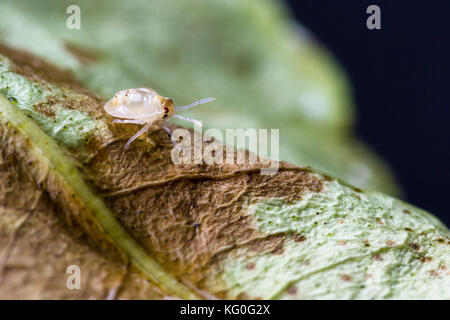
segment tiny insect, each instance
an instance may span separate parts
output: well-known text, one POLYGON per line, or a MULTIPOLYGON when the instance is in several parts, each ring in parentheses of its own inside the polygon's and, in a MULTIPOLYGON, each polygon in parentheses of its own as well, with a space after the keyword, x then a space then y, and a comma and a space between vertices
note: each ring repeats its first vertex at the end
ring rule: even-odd
POLYGON ((134 135, 129 139, 124 148, 127 149, 133 141, 143 134, 146 133, 153 123, 158 122, 171 136, 172 130, 170 125, 166 120, 171 117, 173 117, 199 124, 198 121, 192 118, 175 114, 176 112, 188 109, 198 105, 210 102, 216 99, 212 97, 199 100, 184 106, 175 107, 172 99, 161 96, 154 90, 150 88, 135 88, 120 91, 115 94, 114 97, 105 104, 104 108, 106 112, 115 118, 121 118, 112 120, 115 123, 122 123, 143 124, 144 126, 134 135))

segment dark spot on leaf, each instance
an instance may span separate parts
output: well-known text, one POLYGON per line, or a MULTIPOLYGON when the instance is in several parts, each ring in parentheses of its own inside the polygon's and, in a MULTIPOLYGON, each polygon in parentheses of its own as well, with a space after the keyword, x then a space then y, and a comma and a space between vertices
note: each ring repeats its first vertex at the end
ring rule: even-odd
POLYGON ((11 96, 12 97, 8 97, 8 100, 14 104, 18 103, 17 102, 17 99, 16 98, 11 96))
POLYGON ((410 214, 411 212, 409 210, 405 209, 402 211, 406 214, 410 214))
POLYGON ((298 291, 298 288, 295 286, 291 286, 287 291, 288 294, 291 295, 296 295, 298 291))
POLYGON ((246 293, 245 292, 241 292, 237 297, 238 300, 250 300, 250 296, 246 293))
POLYGON ((284 253, 284 249, 283 246, 280 246, 278 247, 271 251, 273 252, 270 252, 274 255, 282 255, 284 253))
POLYGON ((248 270, 253 270, 255 268, 255 264, 254 262, 250 262, 246 264, 245 268, 248 270))
POLYGON ((341 275, 341 280, 348 282, 349 282, 353 281, 352 277, 350 275, 344 274, 345 275, 341 275))
POLYGON ((419 259, 422 263, 430 262, 434 259, 431 257, 430 257, 421 256, 419 259))
POLYGON ((414 250, 418 251, 420 248, 420 246, 416 243, 408 243, 409 247, 410 247, 414 250))
POLYGON ((306 236, 299 234, 294 234, 292 237, 295 242, 302 242, 306 240, 307 239, 306 236))
POLYGON ((376 261, 383 261, 383 259, 380 254, 374 254, 372 257, 373 260, 376 261))
POLYGON ((56 114, 53 105, 53 101, 51 98, 49 101, 41 102, 36 104, 32 106, 33 110, 42 114, 48 118, 55 118, 56 114))

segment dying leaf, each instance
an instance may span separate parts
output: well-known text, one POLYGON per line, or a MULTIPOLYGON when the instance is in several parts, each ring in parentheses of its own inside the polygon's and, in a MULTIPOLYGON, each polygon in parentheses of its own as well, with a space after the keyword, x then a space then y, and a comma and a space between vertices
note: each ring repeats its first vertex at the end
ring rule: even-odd
POLYGON ((281 163, 278 173, 272 176, 260 174, 261 165, 175 165, 171 159, 172 144, 166 133, 156 125, 148 135, 124 150, 124 144, 138 126, 114 124, 103 111, 104 99, 93 94, 76 81, 70 74, 28 53, 2 46, 0 50, 0 130, 1 136, 0 197, 0 239, 2 243, 0 296, 4 298, 262 298, 266 299, 313 298, 450 298, 450 234, 448 229, 430 214, 383 194, 363 191, 309 169, 281 163), (83 289, 79 291, 66 288, 66 269, 70 264, 81 267, 83 289))
POLYGON ((37 2, 32 0, 12 1, 5 0, 0 3, 0 41, 9 46, 21 48, 63 68, 71 70, 80 81, 94 92, 110 98, 119 89, 150 86, 161 94, 172 98, 179 104, 186 104, 205 96, 217 97, 216 103, 191 111, 194 117, 203 120, 204 128, 279 128, 281 133, 280 144, 280 159, 299 165, 307 165, 343 179, 361 188, 382 191, 396 195, 399 191, 388 167, 352 134, 354 113, 351 92, 346 76, 331 56, 320 47, 308 31, 293 22, 287 11, 279 1, 263 0, 199 0, 181 1, 175 0, 128 1, 116 0, 104 2, 76 1, 81 11, 81 29, 73 30, 66 28, 68 3, 61 1, 46 0, 37 2))

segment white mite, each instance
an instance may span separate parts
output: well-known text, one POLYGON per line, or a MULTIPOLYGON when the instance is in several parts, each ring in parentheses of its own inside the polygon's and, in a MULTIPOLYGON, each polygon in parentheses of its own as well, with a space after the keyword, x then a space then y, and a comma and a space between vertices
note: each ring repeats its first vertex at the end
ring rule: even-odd
POLYGON ((125 146, 125 150, 137 138, 148 130, 154 122, 158 122, 170 135, 172 131, 169 124, 165 121, 170 117, 175 117, 198 124, 197 120, 179 115, 174 113, 179 111, 188 109, 200 104, 210 102, 216 99, 212 97, 199 100, 185 106, 174 107, 173 100, 166 97, 160 96, 155 90, 148 88, 136 88, 134 89, 129 89, 117 92, 112 99, 107 102, 104 107, 106 112, 115 118, 122 118, 120 119, 114 119, 113 123, 122 123, 143 124, 144 126, 133 136, 129 139, 125 146))

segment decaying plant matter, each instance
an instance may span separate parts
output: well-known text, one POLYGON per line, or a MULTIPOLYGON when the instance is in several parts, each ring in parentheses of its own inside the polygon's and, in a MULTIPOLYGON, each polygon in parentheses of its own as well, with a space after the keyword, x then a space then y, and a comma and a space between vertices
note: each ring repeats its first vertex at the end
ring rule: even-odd
POLYGON ((65 2, 50 0, 20 0, 2 0, 0 4, 0 43, 25 50, 65 70, 70 70, 85 87, 109 99, 119 90, 148 86, 179 104, 185 104, 204 96, 214 96, 218 101, 204 107, 187 111, 185 115, 202 120, 204 129, 213 128, 221 130, 225 137, 225 129, 248 128, 279 128, 282 136, 279 142, 280 159, 294 164, 316 168, 366 190, 375 190, 398 196, 402 194, 389 167, 354 134, 354 109, 350 85, 344 72, 329 52, 323 49, 309 31, 295 23, 280 0, 197 0, 185 1, 163 0, 111 0, 107 2, 76 1, 81 10, 80 29, 69 29, 66 24, 73 17, 66 13, 68 7, 65 2))
POLYGON ((28 53, 2 46, 0 50, 0 131, 1 135, 0 190, 0 298, 284 298, 450 298, 450 244, 448 229, 430 214, 382 194, 363 191, 309 169, 281 163, 279 172, 273 176, 260 176, 260 165, 174 165, 169 154, 173 146, 165 131, 157 127, 144 139, 139 139, 124 152, 123 146, 137 127, 116 125, 103 111, 105 100, 92 94, 67 73, 28 53), (82 290, 69 290, 66 286, 66 267, 77 264, 81 270, 82 290))

